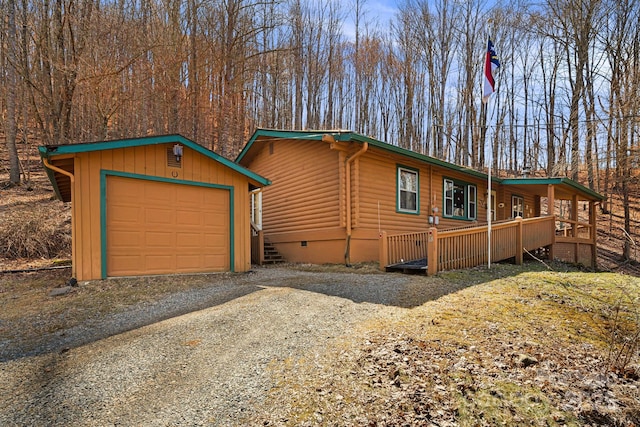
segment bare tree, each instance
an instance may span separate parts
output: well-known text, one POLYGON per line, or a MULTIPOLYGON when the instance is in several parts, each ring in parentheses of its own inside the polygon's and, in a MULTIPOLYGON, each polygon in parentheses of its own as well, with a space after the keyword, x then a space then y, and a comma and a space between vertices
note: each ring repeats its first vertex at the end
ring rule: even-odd
POLYGON ((191 124, 190 137, 197 142, 199 138, 200 106, 199 101, 200 98, 199 93, 199 64, 198 41, 198 0, 188 0, 187 5, 188 22, 189 28, 189 54, 188 77, 188 92, 191 99, 191 124))
POLYGON ((393 98, 395 103, 393 107, 397 118, 397 137, 398 145, 408 149, 417 150, 421 145, 417 134, 423 133, 419 130, 422 125, 422 119, 418 114, 425 96, 424 83, 426 77, 422 60, 422 49, 412 35, 415 28, 420 25, 416 18, 415 11, 411 8, 401 9, 397 17, 398 21, 392 27, 396 45, 394 50, 396 58, 395 64, 399 68, 398 83, 395 88, 396 92, 393 98))
MULTIPOLYGON (((546 142, 547 146, 546 153, 547 162, 546 167, 546 172, 548 176, 554 176, 556 172, 556 143, 557 137, 555 128, 556 118, 556 89, 561 57, 558 52, 559 46, 553 39, 549 41, 541 37, 539 44, 540 69, 542 81, 543 94, 542 107, 544 124, 546 122, 546 142)), ((540 22, 539 19, 534 22, 540 22)))
POLYGON ((480 1, 467 1, 461 8, 461 19, 464 24, 459 27, 457 36, 459 49, 460 79, 459 91, 460 125, 460 132, 457 158, 459 159, 461 164, 478 167, 479 155, 479 134, 475 131, 481 129, 477 121, 479 116, 476 110, 478 98, 478 77, 481 73, 479 57, 487 40, 478 40, 477 34, 481 33, 480 19, 482 15, 480 1))
POLYGON ((400 7, 401 16, 405 25, 401 30, 412 43, 404 43, 413 48, 413 52, 409 50, 408 55, 416 55, 422 64, 416 71, 422 75, 419 84, 423 93, 416 96, 417 102, 416 108, 423 112, 424 119, 416 129, 416 134, 424 135, 421 139, 425 139, 425 150, 434 156, 442 159, 446 158, 444 141, 447 136, 449 125, 447 121, 448 116, 445 112, 447 108, 447 92, 451 69, 456 50, 454 46, 454 34, 458 12, 456 8, 456 2, 445 0, 430 2, 421 0, 413 3, 408 3, 400 7))
MULTIPOLYGON (((615 7, 612 11, 611 24, 605 42, 607 47, 606 51, 610 68, 612 73, 610 81, 608 145, 615 154, 615 173, 613 190, 621 195, 624 212, 624 229, 625 235, 623 246, 623 258, 628 261, 631 257, 631 243, 627 237, 631 235, 631 219, 630 196, 632 185, 637 179, 633 173, 633 164, 638 155, 638 123, 637 119, 640 115, 640 103, 638 99, 640 92, 640 73, 638 69, 640 62, 640 36, 638 32, 638 20, 640 12, 636 2, 622 0, 614 1, 615 7)), ((610 198, 612 193, 607 186, 609 179, 607 174, 605 181, 605 190, 610 198)), ((607 162, 613 159, 607 158, 607 162)))
POLYGON ((16 52, 18 35, 15 21, 16 7, 15 0, 8 0, 7 23, 7 46, 4 65, 5 73, 6 107, 5 130, 6 143, 9 156, 9 162, 10 182, 13 186, 20 184, 20 167, 16 142, 16 123, 17 75, 16 68, 18 64, 16 52))
POLYGON ((560 41, 564 44, 566 62, 568 67, 568 73, 571 89, 569 108, 569 129, 571 137, 571 178, 577 180, 578 178, 580 155, 580 113, 579 109, 581 100, 585 95, 585 79, 586 69, 589 62, 589 55, 590 45, 593 39, 599 16, 599 8, 602 0, 579 1, 575 0, 565 0, 557 2, 548 2, 547 6, 551 14, 551 18, 562 30, 560 41))

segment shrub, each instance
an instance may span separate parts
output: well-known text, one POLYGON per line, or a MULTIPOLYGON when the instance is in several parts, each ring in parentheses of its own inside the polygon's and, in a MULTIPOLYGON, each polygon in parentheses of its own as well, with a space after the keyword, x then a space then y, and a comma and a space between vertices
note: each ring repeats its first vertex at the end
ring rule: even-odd
MULTIPOLYGON (((605 323, 605 327, 608 346, 608 359, 607 364, 609 369, 622 376, 629 374, 630 366, 640 354, 640 313, 637 308, 639 301, 628 293, 624 292, 622 296, 610 303, 604 303, 600 314, 605 323)), ((633 372, 632 375, 637 375, 637 372, 633 372)))

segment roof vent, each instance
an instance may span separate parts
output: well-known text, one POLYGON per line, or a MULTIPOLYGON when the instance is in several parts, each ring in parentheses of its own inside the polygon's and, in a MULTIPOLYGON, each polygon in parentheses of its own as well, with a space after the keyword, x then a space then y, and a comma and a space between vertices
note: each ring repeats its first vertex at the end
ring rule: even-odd
POLYGON ((167 166, 170 167, 177 168, 181 168, 182 162, 182 156, 177 156, 174 152, 174 147, 168 147, 167 150, 167 166))

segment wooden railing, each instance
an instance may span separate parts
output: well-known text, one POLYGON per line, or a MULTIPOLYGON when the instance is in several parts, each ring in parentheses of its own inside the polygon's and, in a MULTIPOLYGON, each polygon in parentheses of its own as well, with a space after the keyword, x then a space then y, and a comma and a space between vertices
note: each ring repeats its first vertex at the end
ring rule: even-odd
POLYGON ((555 234, 555 224, 554 217, 550 217, 545 217, 534 218, 523 220, 523 247, 530 251, 534 249, 545 247, 552 245, 555 241, 554 232, 555 234))
MULTIPOLYGON (((427 258, 427 274, 433 274, 445 270, 468 268, 488 263, 488 225, 476 226, 477 227, 441 231, 433 228, 423 232, 394 235, 381 234, 380 253, 380 265, 383 270, 385 266, 413 260, 427 258)), ((528 219, 524 220, 520 218, 510 221, 493 224, 491 228, 491 261, 495 262, 514 257, 517 263, 521 263, 524 250, 531 251, 539 248, 552 246, 555 241, 555 217, 549 216, 528 219)))
POLYGON ((418 259, 426 258, 427 252, 427 241, 428 231, 422 232, 408 233, 396 235, 388 235, 383 231, 381 235, 381 242, 386 242, 380 246, 380 261, 382 265, 382 259, 386 260, 384 265, 395 264, 418 259))
POLYGON ((595 228, 592 224, 566 219, 556 219, 556 228, 554 250, 553 249, 554 258, 567 262, 575 263, 595 267, 597 255, 596 244, 596 233, 595 228))
POLYGON ((590 240, 594 237, 593 228, 592 224, 561 218, 556 218, 556 236, 569 237, 576 237, 582 239, 590 240), (574 229, 575 231, 575 236, 574 235, 574 229))

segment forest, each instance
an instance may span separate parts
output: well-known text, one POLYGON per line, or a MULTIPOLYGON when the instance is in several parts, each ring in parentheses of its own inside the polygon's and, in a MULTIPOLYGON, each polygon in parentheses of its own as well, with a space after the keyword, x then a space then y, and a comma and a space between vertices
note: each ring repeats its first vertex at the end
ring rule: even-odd
POLYGON ((2 23, 0 61, 0 131, 5 137, 2 156, 8 158, 11 184, 21 181, 21 157, 38 144, 67 144, 177 132, 233 160, 255 128, 300 129, 347 129, 434 157, 481 170, 491 166, 505 176, 568 176, 609 197, 601 208, 606 212, 614 194, 624 205, 625 232, 632 235, 629 194, 637 188, 640 132, 640 3, 634 0, 554 0, 505 2, 482 0, 399 0, 395 14, 379 13, 380 4, 367 0, 0 0, 2 23), (487 105, 481 102, 482 75, 488 37, 493 41, 501 65, 496 74, 496 91, 487 105))

